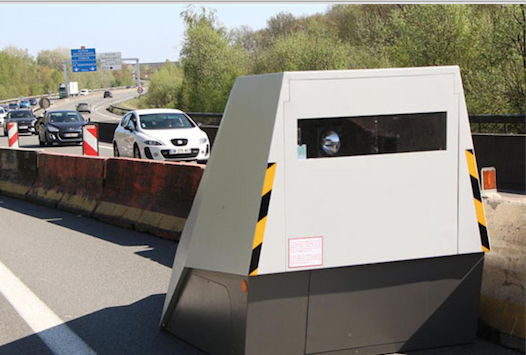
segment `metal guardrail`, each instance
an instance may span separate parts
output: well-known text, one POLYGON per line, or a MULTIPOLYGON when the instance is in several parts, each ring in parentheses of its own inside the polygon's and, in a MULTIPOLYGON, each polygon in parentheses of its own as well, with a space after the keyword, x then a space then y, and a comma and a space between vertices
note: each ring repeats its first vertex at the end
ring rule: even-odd
MULTIPOLYGON (((18 102, 20 99, 20 97, 16 98, 8 99, 4 100, 0 100, 0 104, 4 104, 14 102, 18 102)), ((46 97, 50 97, 50 95, 48 94, 42 94, 40 95, 25 96, 22 98, 26 99, 33 98, 39 99, 38 98, 46 97)), ((52 93, 51 96, 56 96, 59 94, 57 93, 52 93)))
MULTIPOLYGON (((186 114, 196 121, 206 126, 219 126, 223 113, 217 113, 195 112, 186 112, 186 114)), ((133 110, 131 109, 122 107, 114 105, 111 105, 106 109, 110 112, 116 114, 124 114, 133 110), (120 112, 121 113, 115 113, 120 112)))
MULTIPOLYGON (((470 115, 469 120, 471 125, 472 133, 494 133, 517 134, 526 134, 526 115, 514 114, 508 115, 470 115)), ((223 114, 221 113, 193 112, 187 112, 188 115, 197 121, 207 125, 214 125, 219 126, 223 114)), ((132 109, 111 105, 108 109, 109 112, 120 111, 122 115, 132 109)))
POLYGON ((493 133, 516 134, 526 134, 526 115, 515 114, 505 115, 491 115, 487 114, 485 115, 470 115, 469 117, 472 133, 493 133))
MULTIPOLYGON (((29 96, 20 96, 16 98, 7 99, 3 100, 0 100, 0 104, 8 103, 13 102, 18 102, 20 99, 20 97, 24 98, 23 99, 36 98, 36 99, 44 97, 51 97, 57 100, 59 93, 53 93, 51 94, 31 95, 29 96)), ((123 86, 118 87, 101 88, 93 89, 88 89, 90 93, 91 92, 99 92, 109 90, 118 90, 125 89, 128 87, 124 86, 123 86)))

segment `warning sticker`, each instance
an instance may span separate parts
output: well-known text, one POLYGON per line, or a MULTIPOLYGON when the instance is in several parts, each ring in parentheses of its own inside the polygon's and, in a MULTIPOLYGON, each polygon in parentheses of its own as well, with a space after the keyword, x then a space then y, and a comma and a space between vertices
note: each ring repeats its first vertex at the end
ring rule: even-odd
POLYGON ((320 237, 294 238, 290 238, 288 241, 288 262, 289 268, 298 268, 318 266, 323 266, 323 237, 319 236, 320 237))

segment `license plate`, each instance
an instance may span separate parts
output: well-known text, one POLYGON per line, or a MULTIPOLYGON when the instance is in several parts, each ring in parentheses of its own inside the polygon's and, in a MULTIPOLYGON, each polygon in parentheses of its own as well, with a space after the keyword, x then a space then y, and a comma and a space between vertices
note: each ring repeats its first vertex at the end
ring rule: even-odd
POLYGON ((77 137, 78 135, 78 133, 65 133, 64 136, 68 138, 73 137, 77 137))
POLYGON ((26 129, 29 127, 27 126, 19 126, 19 129, 26 129))
POLYGON ((184 154, 191 153, 191 149, 189 148, 179 148, 175 149, 171 149, 169 150, 169 154, 184 154))

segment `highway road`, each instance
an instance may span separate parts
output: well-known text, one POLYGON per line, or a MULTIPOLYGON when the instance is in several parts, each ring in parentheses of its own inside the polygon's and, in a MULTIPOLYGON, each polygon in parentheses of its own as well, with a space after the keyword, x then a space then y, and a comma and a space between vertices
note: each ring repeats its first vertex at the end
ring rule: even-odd
MULTIPOLYGON (((158 328, 177 243, 105 224, 92 219, 6 197, 0 195, 0 342, 0 355, 22 354, 27 355, 69 355, 100 354, 122 355, 163 354, 195 355, 204 353, 158 328)), ((512 355, 518 353, 479 339, 475 344, 406 353, 410 355, 512 355)))
MULTIPOLYGON (((103 99, 103 92, 94 92, 84 96, 80 96, 59 100, 54 100, 54 104, 48 110, 61 109, 75 109, 77 102, 88 102, 92 105, 92 110, 91 114, 83 113, 84 118, 89 118, 94 122, 119 122, 121 117, 108 112, 106 109, 110 104, 117 104, 123 101, 126 101, 138 96, 136 89, 125 89, 121 90, 113 90, 113 98, 103 99)), ((39 145, 37 136, 27 135, 21 135, 19 139, 19 144, 20 148, 35 149, 65 154, 75 154, 82 155, 82 147, 77 145, 41 147, 39 145)), ((107 143, 99 143, 99 152, 100 156, 109 157, 113 156, 113 152, 112 145, 107 143)), ((0 147, 8 147, 8 138, 3 135, 3 128, 0 132, 0 147)), ((35 115, 39 115, 42 111, 37 111, 35 115)))
POLYGON ((91 219, 9 198, 0 196, 0 301, 0 355, 25 354, 51 355, 94 354, 203 354, 197 350, 167 333, 159 330, 158 326, 177 243, 107 225, 91 219), (10 271, 25 287, 9 281, 6 270, 10 271), (33 329, 40 330, 38 337, 33 329))

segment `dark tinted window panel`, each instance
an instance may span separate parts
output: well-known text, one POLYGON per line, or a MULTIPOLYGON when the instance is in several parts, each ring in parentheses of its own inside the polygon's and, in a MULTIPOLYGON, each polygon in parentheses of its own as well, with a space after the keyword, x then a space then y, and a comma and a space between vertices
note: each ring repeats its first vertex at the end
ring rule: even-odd
POLYGON ((446 150, 446 112, 438 112, 434 113, 424 113, 334 118, 298 119, 298 145, 306 147, 306 158, 319 158, 349 156, 361 155, 446 150), (328 153, 322 147, 324 141, 327 145, 339 146, 336 153, 328 153), (330 140, 323 140, 330 135, 330 140))

